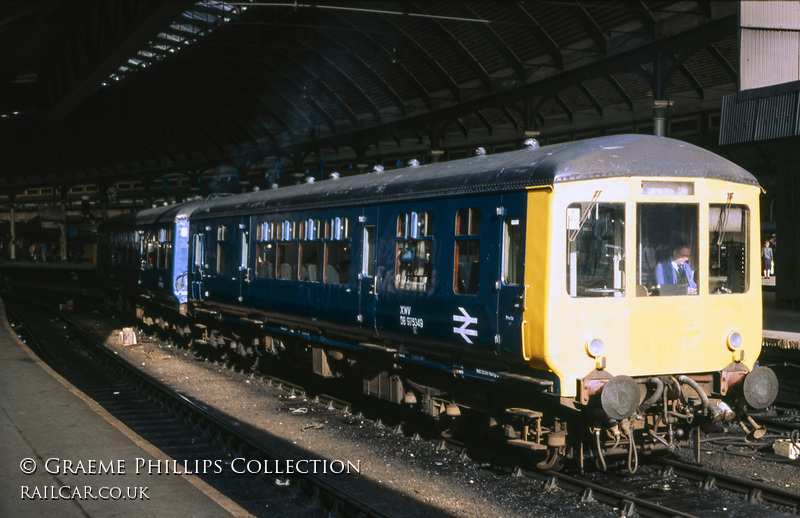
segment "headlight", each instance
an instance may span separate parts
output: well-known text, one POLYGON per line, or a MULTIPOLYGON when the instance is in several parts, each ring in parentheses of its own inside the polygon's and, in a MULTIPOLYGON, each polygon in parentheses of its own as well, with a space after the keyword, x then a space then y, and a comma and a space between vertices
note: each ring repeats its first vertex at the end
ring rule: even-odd
POLYGON ((585 350, 588 355, 593 358, 597 358, 605 354, 605 346, 603 341, 600 338, 594 337, 585 343, 585 350))
POLYGON ((740 333, 733 331, 728 335, 727 340, 727 346, 731 351, 735 351, 741 348, 743 344, 743 339, 740 333))

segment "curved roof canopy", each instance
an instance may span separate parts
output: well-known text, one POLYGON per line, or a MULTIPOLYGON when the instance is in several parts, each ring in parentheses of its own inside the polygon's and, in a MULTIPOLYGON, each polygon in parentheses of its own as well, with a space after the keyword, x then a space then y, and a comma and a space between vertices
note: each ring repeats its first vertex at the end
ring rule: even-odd
POLYGON ((637 121, 652 117, 653 98, 693 107, 736 89, 738 59, 737 2, 643 0, 500 2, 472 1, 432 1, 202 2, 141 0, 134 2, 43 0, 11 0, 0 3, 0 137, 4 143, 0 171, 0 192, 40 185, 102 184, 128 178, 149 179, 173 172, 199 171, 223 163, 240 168, 288 163, 297 168, 326 159, 379 162, 386 157, 419 157, 421 151, 459 148, 479 142, 521 142, 526 131, 572 128, 573 133, 613 121, 637 121))

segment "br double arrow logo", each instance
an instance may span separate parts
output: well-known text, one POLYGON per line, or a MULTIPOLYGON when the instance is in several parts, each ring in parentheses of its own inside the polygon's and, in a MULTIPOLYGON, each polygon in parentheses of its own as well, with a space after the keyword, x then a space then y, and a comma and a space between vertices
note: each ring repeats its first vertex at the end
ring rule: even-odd
POLYGON ((478 331, 475 329, 470 329, 471 324, 477 324, 478 320, 477 317, 471 317, 463 307, 459 307, 460 315, 453 315, 453 321, 462 323, 460 327, 454 327, 453 332, 461 335, 467 343, 471 344, 473 343, 469 336, 478 336, 478 331))

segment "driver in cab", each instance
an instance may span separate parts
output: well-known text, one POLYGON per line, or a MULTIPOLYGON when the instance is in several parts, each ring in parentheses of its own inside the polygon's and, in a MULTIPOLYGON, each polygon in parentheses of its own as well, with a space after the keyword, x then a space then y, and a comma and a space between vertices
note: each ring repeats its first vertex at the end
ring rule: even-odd
MULTIPOLYGON (((670 257, 659 262, 656 266, 654 272, 656 283, 661 286, 674 286, 680 290, 679 286, 686 286, 686 290, 681 292, 681 294, 697 294, 697 289, 692 270, 688 262, 691 254, 691 250, 689 246, 684 244, 680 244, 673 249, 670 257)), ((671 293, 675 290, 662 288, 663 294, 679 294, 677 293, 671 293)))

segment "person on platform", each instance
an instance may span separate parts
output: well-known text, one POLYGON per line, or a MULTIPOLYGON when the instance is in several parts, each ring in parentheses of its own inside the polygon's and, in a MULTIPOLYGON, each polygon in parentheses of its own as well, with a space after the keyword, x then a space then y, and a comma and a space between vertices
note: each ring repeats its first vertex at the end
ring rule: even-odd
POLYGON ((770 245, 770 241, 768 240, 764 242, 761 254, 762 260, 762 277, 769 279, 771 274, 773 259, 774 258, 773 251, 770 245))

